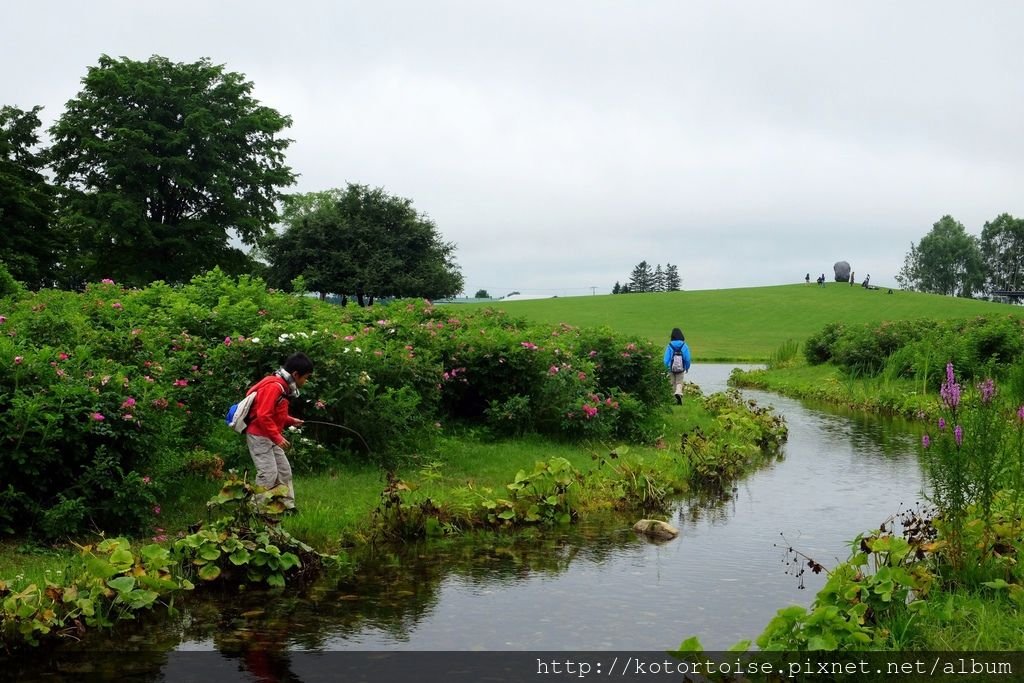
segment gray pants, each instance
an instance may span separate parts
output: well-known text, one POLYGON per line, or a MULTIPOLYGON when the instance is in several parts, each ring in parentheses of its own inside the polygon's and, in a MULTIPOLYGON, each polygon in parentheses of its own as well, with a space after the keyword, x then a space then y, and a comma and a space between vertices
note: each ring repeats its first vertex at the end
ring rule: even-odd
POLYGON ((681 373, 670 373, 671 382, 674 394, 679 396, 683 395, 683 386, 685 382, 685 372, 681 373))
POLYGON ((272 440, 266 437, 246 434, 246 439, 249 451, 257 471, 256 485, 268 490, 281 485, 287 486, 288 492, 281 500, 286 508, 294 508, 295 504, 292 471, 288 460, 282 448, 274 444, 272 440))

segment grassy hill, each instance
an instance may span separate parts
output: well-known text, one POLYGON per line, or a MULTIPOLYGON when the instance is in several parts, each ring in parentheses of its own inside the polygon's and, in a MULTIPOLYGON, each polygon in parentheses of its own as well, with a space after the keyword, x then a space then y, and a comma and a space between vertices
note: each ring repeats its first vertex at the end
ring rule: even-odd
POLYGON ((621 295, 589 296, 508 302, 489 304, 511 314, 540 322, 570 324, 580 326, 603 326, 639 333, 657 342, 667 342, 672 328, 678 326, 684 333, 695 360, 763 361, 787 340, 802 341, 827 323, 839 320, 849 323, 877 322, 884 320, 931 318, 938 319, 1001 315, 1024 317, 1024 307, 958 298, 895 290, 890 296, 886 289, 866 290, 859 286, 832 283, 820 288, 813 283, 767 287, 621 295))

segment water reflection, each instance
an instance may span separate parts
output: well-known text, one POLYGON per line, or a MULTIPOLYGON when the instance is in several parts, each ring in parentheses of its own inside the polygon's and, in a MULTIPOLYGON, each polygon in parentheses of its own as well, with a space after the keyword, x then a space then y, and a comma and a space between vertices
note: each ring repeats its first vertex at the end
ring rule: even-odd
MULTIPOLYGON (((754 390, 743 394, 784 414, 790 429, 783 456, 726 491, 681 502, 669 519, 683 531, 679 539, 656 546, 631 532, 632 517, 591 517, 579 526, 536 533, 405 545, 361 559, 357 572, 326 575, 311 585, 269 596, 259 591, 195 597, 185 606, 181 620, 165 620, 141 630, 154 650, 217 650, 247 668, 259 665, 261 653, 277 654, 274 666, 288 665, 288 652, 342 650, 649 650, 674 647, 686 636, 698 635, 708 649, 722 649, 743 638, 755 637, 780 607, 794 603, 809 604, 825 576, 805 576, 806 591, 785 570, 787 557, 779 546, 791 544, 828 566, 847 556, 846 542, 916 500, 922 481, 913 437, 904 424, 855 413, 840 415, 794 400, 754 390)), ((707 392, 724 388, 730 367, 695 365, 691 378, 707 392)), ((125 647, 120 638, 105 647, 125 647)))

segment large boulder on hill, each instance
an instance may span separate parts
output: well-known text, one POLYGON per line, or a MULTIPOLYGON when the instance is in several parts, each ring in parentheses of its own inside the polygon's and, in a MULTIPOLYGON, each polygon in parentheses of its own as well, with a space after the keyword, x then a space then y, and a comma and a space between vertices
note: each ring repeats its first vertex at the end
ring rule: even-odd
POLYGON ((834 264, 835 282, 848 282, 851 274, 851 267, 849 263, 845 261, 839 261, 834 264))

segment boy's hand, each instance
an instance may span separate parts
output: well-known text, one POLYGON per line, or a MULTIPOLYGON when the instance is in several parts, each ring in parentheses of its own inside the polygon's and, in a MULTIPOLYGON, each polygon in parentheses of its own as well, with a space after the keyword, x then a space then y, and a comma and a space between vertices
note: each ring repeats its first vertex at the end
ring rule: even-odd
POLYGON ((304 425, 304 420, 299 419, 295 418, 294 421, 293 426, 298 427, 302 427, 300 426, 304 425))
POLYGON ((291 442, 286 439, 282 439, 282 441, 279 445, 283 450, 287 450, 291 448, 291 442))

